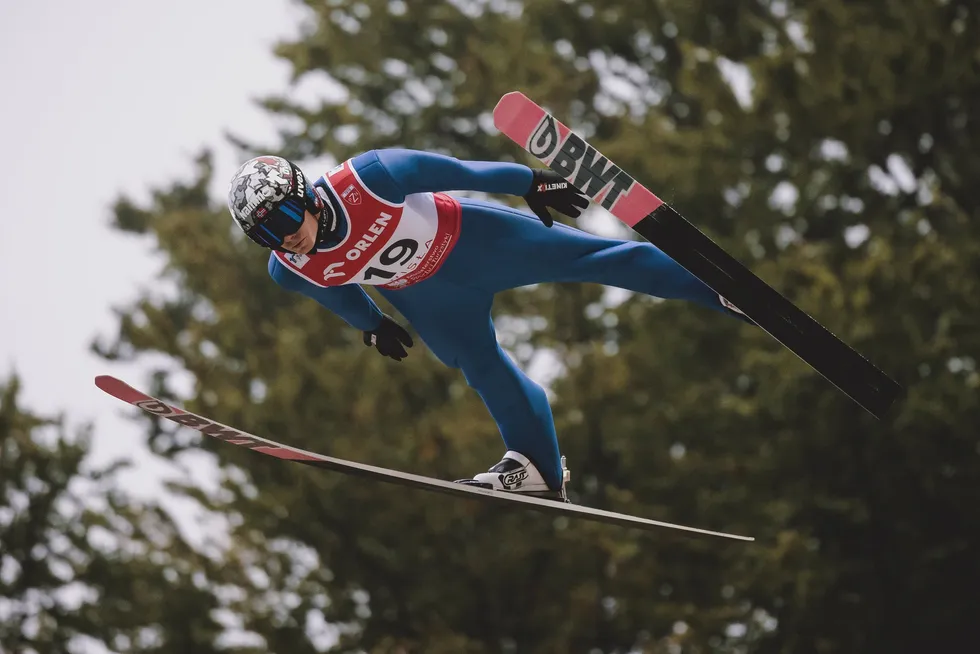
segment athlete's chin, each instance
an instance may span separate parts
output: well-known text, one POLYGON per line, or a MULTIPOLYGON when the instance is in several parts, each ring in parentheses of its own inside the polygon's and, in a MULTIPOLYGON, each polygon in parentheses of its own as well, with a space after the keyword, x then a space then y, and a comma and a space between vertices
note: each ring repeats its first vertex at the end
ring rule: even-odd
POLYGON ((315 249, 315 243, 308 246, 296 247, 292 247, 284 246, 286 250, 295 254, 308 255, 312 253, 315 249))

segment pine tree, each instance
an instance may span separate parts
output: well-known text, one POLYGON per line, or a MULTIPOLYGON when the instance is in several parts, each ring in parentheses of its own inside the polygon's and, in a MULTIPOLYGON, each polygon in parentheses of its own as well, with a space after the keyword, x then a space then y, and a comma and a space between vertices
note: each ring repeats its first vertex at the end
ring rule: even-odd
POLYGON ((185 541, 169 513, 158 505, 134 500, 119 487, 117 465, 95 470, 87 462, 92 433, 89 427, 69 436, 62 418, 42 418, 19 406, 20 380, 15 376, 0 385, 0 623, 0 651, 19 654, 77 651, 153 652, 249 652, 249 647, 224 647, 226 630, 215 612, 224 607, 215 585, 233 588, 237 583, 233 568, 220 567, 185 541))

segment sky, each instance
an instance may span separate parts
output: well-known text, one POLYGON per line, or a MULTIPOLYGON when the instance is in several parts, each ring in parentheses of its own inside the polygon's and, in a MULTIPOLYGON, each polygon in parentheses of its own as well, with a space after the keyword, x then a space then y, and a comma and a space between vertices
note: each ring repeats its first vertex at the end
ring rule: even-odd
POLYGON ((215 186, 222 186, 240 163, 222 135, 228 131, 266 142, 275 142, 275 123, 255 102, 259 96, 289 89, 289 66, 271 55, 274 42, 296 34, 304 13, 291 0, 171 0, 162 4, 117 0, 0 2, 0 226, 0 316, 0 380, 16 373, 22 381, 21 405, 46 415, 64 415, 70 430, 89 423, 94 427, 93 465, 127 457, 139 466, 124 476, 128 489, 138 495, 155 495, 167 466, 149 456, 142 445, 143 427, 126 417, 130 409, 93 386, 95 375, 111 373, 138 387, 145 386, 145 364, 109 364, 88 351, 96 336, 111 342, 118 323, 112 309, 133 303, 142 288, 153 288, 163 263, 147 239, 119 233, 110 227, 111 203, 122 194, 144 202, 150 189, 193 178, 193 158, 204 147, 215 149, 215 186))

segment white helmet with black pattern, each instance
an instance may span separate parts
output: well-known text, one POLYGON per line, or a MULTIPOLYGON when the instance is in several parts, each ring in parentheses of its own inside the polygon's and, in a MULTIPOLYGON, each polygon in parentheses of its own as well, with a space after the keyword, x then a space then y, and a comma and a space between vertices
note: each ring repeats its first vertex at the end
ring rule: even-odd
POLYGON ((285 251, 282 245, 284 239, 297 231, 302 224, 307 210, 318 219, 319 225, 317 241, 322 239, 328 217, 322 201, 299 167, 288 160, 279 156, 263 155, 246 161, 236 172, 231 180, 227 200, 229 209, 236 222, 249 238, 260 245, 274 250, 285 251))

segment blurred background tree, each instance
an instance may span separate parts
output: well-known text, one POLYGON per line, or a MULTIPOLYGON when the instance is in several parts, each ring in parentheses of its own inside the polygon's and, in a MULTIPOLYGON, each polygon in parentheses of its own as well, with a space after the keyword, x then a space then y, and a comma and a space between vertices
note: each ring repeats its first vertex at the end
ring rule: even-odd
POLYGON ((202 552, 203 547, 187 542, 168 512, 159 504, 135 500, 122 490, 117 466, 94 470, 89 464, 90 429, 68 435, 63 418, 39 417, 19 404, 20 381, 16 374, 0 384, 0 651, 15 654, 94 651, 138 652, 237 652, 243 654, 255 651, 247 642, 228 640, 228 628, 235 626, 228 607, 244 579, 236 574, 232 560, 202 552))
MULTIPOLYGON (((972 641, 980 581, 980 519, 973 507, 980 477, 978 326, 980 88, 980 20, 975 3, 954 0, 678 1, 332 0, 311 3, 301 36, 275 50, 294 67, 294 81, 319 89, 319 99, 301 101, 290 90, 262 101, 272 117, 283 118, 280 143, 263 144, 235 134, 243 155, 265 150, 302 160, 394 146, 442 151, 461 158, 530 160, 492 127, 490 112, 502 93, 517 89, 539 101, 823 324, 904 384, 909 396, 889 420, 878 423, 762 332, 694 307, 579 284, 532 287, 503 294, 495 309, 501 338, 522 364, 549 371, 561 443, 570 464, 576 502, 755 536, 752 546, 671 538, 517 512, 504 513, 463 501, 274 462, 146 420, 152 447, 168 456, 190 446, 212 449, 224 463, 222 500, 206 500, 231 523, 235 560, 252 586, 234 602, 242 624, 275 652, 317 651, 311 625, 334 624, 337 652, 739 652, 932 651, 972 641)), ((114 210, 118 228, 156 237, 178 292, 168 297, 145 293, 122 312, 118 335, 96 347, 110 360, 161 352, 192 379, 191 393, 179 394, 167 367, 159 369, 149 389, 227 423, 331 455, 451 479, 485 469, 502 451, 497 431, 475 393, 420 346, 399 366, 362 347, 359 334, 311 301, 281 292, 265 274, 265 254, 236 234, 220 198, 209 198, 210 158, 203 152, 193 178, 162 186, 146 207, 121 197, 114 210)), ((627 235, 595 210, 581 225, 627 235)))

